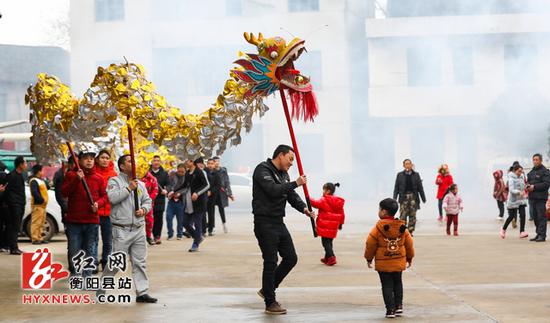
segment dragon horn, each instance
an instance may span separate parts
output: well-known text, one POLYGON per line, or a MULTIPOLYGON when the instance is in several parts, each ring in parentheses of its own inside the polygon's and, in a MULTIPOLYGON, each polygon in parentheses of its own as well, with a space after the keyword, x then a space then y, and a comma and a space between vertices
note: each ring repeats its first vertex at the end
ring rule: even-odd
MULTIPOLYGON (((254 45, 258 46, 260 42, 253 34, 253 33, 244 32, 244 37, 247 42, 254 45)), ((260 37, 264 38, 263 37, 263 36, 260 37)), ((261 35, 261 33, 259 34, 261 35)))

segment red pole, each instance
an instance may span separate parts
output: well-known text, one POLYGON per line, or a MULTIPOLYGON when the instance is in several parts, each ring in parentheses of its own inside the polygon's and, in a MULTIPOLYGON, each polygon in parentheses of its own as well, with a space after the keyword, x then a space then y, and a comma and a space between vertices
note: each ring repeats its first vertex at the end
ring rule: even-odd
MULTIPOLYGON (((284 91, 281 87, 280 89, 280 93, 284 109, 286 119, 293 147, 295 154, 299 172, 300 176, 304 175, 303 169, 299 152, 294 132, 288 107, 284 91)), ((308 189, 306 183, 303 187, 304 193, 309 211, 312 211, 312 209, 308 189)), ((314 219, 310 217, 311 224, 314 237, 317 237, 317 232, 315 227, 315 223, 314 219)))
MULTIPOLYGON (((78 159, 69 141, 66 142, 66 143, 68 147, 69 151, 72 156, 76 166, 78 170, 81 170, 78 159)), ((90 201, 90 204, 93 205, 94 203, 94 201, 89 188, 85 179, 84 177, 82 180, 82 181, 84 188, 88 197, 90 201)))
MULTIPOLYGON (((132 180, 136 180, 136 166, 134 154, 133 135, 132 131, 132 127, 127 123, 128 133, 129 145, 131 161, 132 170, 131 174, 132 176, 132 180)), ((135 211, 139 210, 138 189, 134 190, 134 199, 135 211)), ((127 119, 129 120, 130 118, 128 115, 127 119)))

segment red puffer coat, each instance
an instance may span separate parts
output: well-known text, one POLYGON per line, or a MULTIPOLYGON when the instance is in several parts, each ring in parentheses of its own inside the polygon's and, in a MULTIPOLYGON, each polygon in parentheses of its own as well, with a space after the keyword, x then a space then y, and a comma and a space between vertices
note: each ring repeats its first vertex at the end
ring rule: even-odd
POLYGON ((344 224, 345 217, 344 208, 345 200, 340 197, 332 195, 324 195, 321 199, 317 200, 311 199, 311 205, 319 210, 317 220, 317 232, 319 236, 326 238, 336 238, 340 224, 344 224))
MULTIPOLYGON (((93 212, 91 205, 84 187, 75 171, 71 170, 66 173, 62 186, 62 192, 64 197, 68 198, 68 213, 66 219, 67 223, 94 224, 99 224, 99 214, 93 212)), ((85 170, 85 179, 90 190, 93 200, 98 203, 98 209, 102 208, 108 201, 108 197, 106 192, 106 188, 104 184, 103 178, 93 170, 85 170)))

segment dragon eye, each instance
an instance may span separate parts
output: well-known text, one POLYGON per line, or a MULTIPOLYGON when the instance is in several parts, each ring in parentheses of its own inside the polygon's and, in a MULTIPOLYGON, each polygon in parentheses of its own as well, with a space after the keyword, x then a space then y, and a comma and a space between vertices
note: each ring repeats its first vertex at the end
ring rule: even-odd
POLYGON ((278 57, 278 53, 276 51, 272 51, 270 54, 270 57, 274 59, 278 57))

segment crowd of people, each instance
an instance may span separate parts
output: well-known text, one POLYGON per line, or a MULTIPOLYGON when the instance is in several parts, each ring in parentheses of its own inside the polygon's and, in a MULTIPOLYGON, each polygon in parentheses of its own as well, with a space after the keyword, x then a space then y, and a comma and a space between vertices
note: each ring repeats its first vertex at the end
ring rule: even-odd
MULTIPOLYGON (((206 164, 202 158, 183 161, 173 172, 163 169, 160 156, 153 156, 149 170, 138 179, 132 179, 131 157, 123 154, 117 161, 118 172, 110 151, 102 150, 98 153, 88 150, 84 150, 79 153, 76 163, 72 157, 62 163, 51 183, 55 192, 55 198, 60 207, 62 220, 67 240, 67 260, 71 275, 91 276, 101 271, 106 272, 108 257, 115 251, 125 251, 132 261, 138 302, 157 302, 148 293, 148 282, 145 270, 146 244, 153 246, 160 245, 165 211, 166 217, 167 240, 173 239, 173 217, 177 220, 176 232, 178 240, 183 237, 194 238, 188 252, 197 252, 205 237, 215 235, 215 209, 217 205, 224 232, 228 232, 224 207, 228 207, 228 199, 234 200, 227 171, 219 157, 209 158, 206 164), (94 266, 79 273, 73 264, 73 258, 82 251, 94 260, 94 266), (100 239, 102 248, 99 255, 99 243, 100 239)), ((0 247, 13 255, 22 255, 18 240, 27 201, 25 185, 29 165, 21 155, 14 159, 14 170, 8 173, 4 164, 0 163, 0 247)), ((49 182, 44 177, 42 164, 35 164, 32 168, 32 175, 28 180, 31 207, 30 236, 32 245, 48 244, 43 231, 46 219, 46 206, 53 201, 48 201, 49 182)))
MULTIPOLYGON (((160 156, 154 156, 147 172, 140 175, 140 180, 132 178, 132 162, 129 155, 121 155, 115 164, 109 151, 103 150, 98 153, 82 150, 76 162, 71 158, 64 162, 53 178, 56 199, 60 206, 68 243, 67 254, 71 275, 91 276, 103 270, 103 275, 113 275, 112 270, 106 266, 109 255, 114 252, 125 252, 130 257, 138 302, 153 303, 158 301, 149 295, 149 285, 146 270, 147 246, 162 245, 161 234, 166 213, 166 240, 190 238, 192 242, 189 252, 197 252, 206 237, 215 234, 215 211, 217 206, 223 230, 227 234, 225 210, 233 196, 227 171, 220 163, 220 158, 186 160, 171 171, 164 170, 160 156), (72 259, 82 251, 94 260, 95 266, 77 274, 72 259), (100 238, 102 242, 101 257, 98 248, 100 238)), ((321 198, 309 200, 311 207, 294 190, 308 183, 305 174, 291 182, 288 171, 294 162, 294 149, 288 145, 279 145, 271 157, 256 166, 252 180, 252 212, 254 216, 254 232, 263 258, 262 287, 257 293, 265 302, 265 312, 269 314, 285 314, 286 310, 276 299, 275 291, 296 264, 298 259, 291 236, 284 222, 286 202, 305 215, 316 219, 316 232, 321 238, 324 256, 319 260, 328 267, 337 264, 333 243, 345 221, 345 199, 335 194, 340 184, 328 182, 323 185, 321 198)), ((397 174, 392 198, 383 199, 379 204, 379 220, 369 234, 366 242, 364 254, 368 266, 379 272, 387 318, 403 315, 403 295, 402 272, 411 265, 414 256, 413 237, 416 227, 416 215, 421 202, 426 203, 422 179, 410 159, 404 159, 402 171, 397 174)), ((526 176, 520 162, 514 162, 506 175, 500 170, 494 172, 494 194, 499 212, 498 219, 504 220, 504 209, 508 208, 508 215, 499 236, 504 239, 509 225, 519 217, 520 226, 519 238, 526 238, 526 207, 536 227, 536 235, 530 241, 543 242, 546 237, 548 191, 550 187, 550 172, 542 163, 542 155, 536 154, 532 157, 533 167, 526 176)), ((25 207, 25 178, 27 163, 22 156, 14 160, 15 169, 7 175, 4 165, 0 164, 0 190, 2 213, 11 215, 2 217, 2 248, 9 248, 11 254, 19 256, 22 252, 18 246, 18 236, 25 207)), ((463 202, 448 166, 444 164, 439 167, 436 179, 439 222, 446 216, 446 235, 458 236, 458 215, 463 212, 463 202)), ((35 164, 29 182, 32 216, 30 235, 32 244, 44 244, 42 228, 45 220, 48 201, 48 182, 43 179, 43 166, 35 164)))

